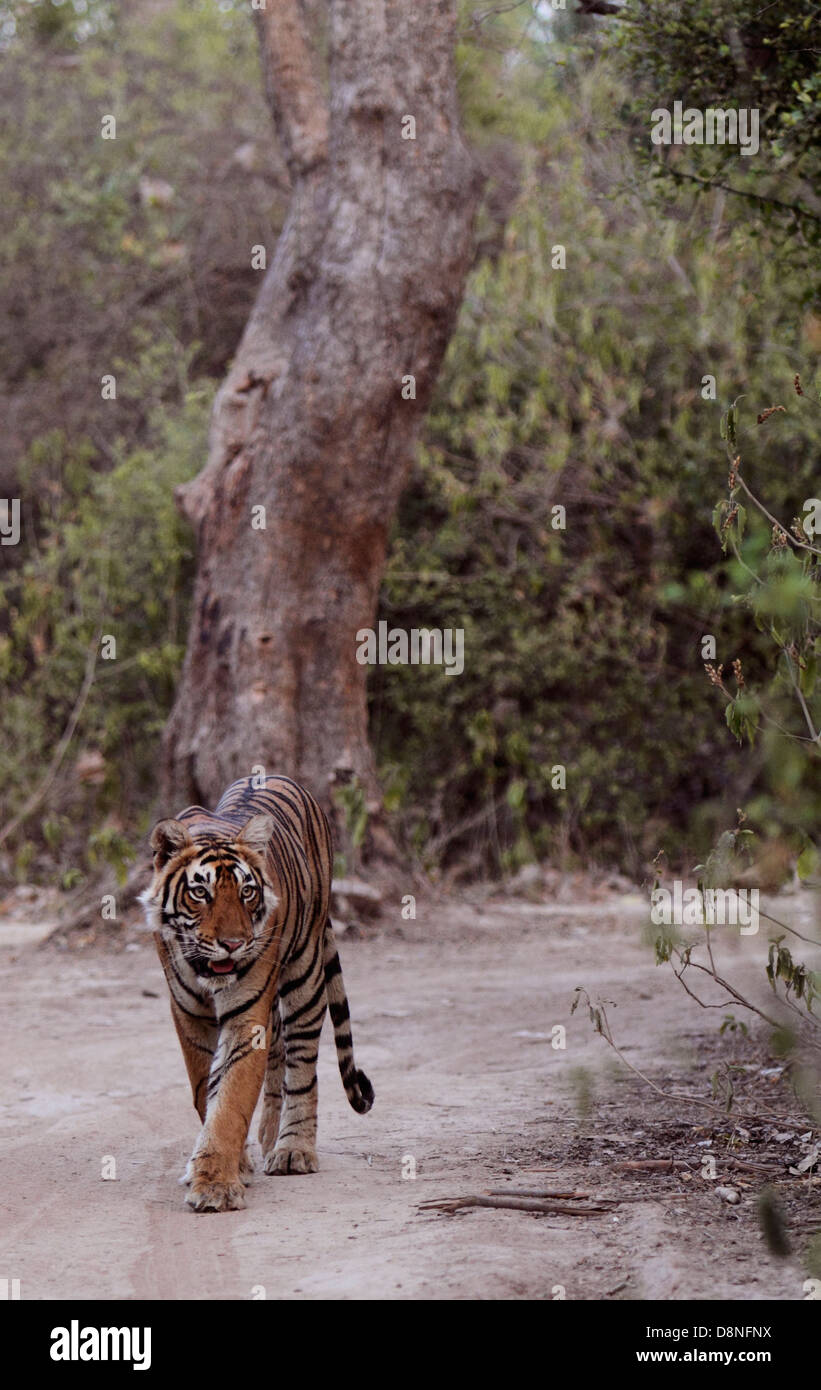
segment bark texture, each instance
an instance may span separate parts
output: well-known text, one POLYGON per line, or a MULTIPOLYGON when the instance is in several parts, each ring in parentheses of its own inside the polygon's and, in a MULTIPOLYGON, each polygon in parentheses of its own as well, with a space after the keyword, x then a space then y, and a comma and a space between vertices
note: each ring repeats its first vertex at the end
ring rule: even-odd
POLYGON ((411 451, 456 318, 471 257, 472 222, 481 184, 460 131, 453 67, 455 0, 331 0, 327 62, 320 65, 298 0, 277 0, 257 16, 268 96, 292 179, 292 203, 239 349, 215 403, 206 467, 177 496, 198 535, 199 561, 185 664, 164 741, 163 794, 168 813, 191 800, 212 807, 226 785, 256 765, 297 778, 329 809, 334 782, 358 777, 375 809, 379 794, 367 732, 366 668, 356 662, 356 630, 373 626, 390 528, 411 462, 411 451), (414 374, 417 399, 401 397, 401 377, 414 374), (255 531, 250 521, 255 507, 265 506, 265 529, 255 531), (415 139, 403 139, 403 117, 415 117, 415 139))
POLYGON ((177 499, 198 532, 198 571, 186 659, 164 742, 164 803, 169 813, 191 800, 211 807, 227 784, 256 765, 300 779, 328 810, 334 782, 359 777, 375 810, 379 794, 368 740, 365 667, 356 663, 356 630, 373 626, 389 531, 411 462, 412 449, 458 310, 471 257, 472 223, 481 184, 460 132, 453 66, 456 0, 330 0, 326 63, 319 62, 299 0, 272 0, 257 16, 269 101, 293 182, 289 212, 231 370, 215 401, 207 464, 177 499), (402 399, 401 380, 408 373, 416 379, 416 400, 402 399), (266 529, 252 529, 252 508, 264 506, 266 529), (416 119, 416 140, 401 138, 405 116, 416 119))

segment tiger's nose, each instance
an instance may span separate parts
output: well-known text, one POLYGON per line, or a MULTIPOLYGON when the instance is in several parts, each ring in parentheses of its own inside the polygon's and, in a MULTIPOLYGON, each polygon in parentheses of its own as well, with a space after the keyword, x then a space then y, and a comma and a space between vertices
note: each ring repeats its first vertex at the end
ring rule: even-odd
POLYGON ((220 945, 230 953, 234 952, 244 944, 242 939, 232 940, 224 939, 220 939, 220 945))

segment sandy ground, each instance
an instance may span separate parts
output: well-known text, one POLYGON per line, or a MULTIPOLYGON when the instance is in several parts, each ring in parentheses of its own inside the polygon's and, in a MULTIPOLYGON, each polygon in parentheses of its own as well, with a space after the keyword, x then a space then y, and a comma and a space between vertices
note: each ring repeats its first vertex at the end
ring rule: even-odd
MULTIPOLYGON (((777 1262, 762 1244, 754 1208, 759 1182, 721 1168, 730 1151, 751 1157, 756 1139, 777 1132, 778 1124, 736 1130, 708 1112, 659 1098, 616 1059, 581 1010, 569 1016, 575 986, 612 1002, 610 1021, 625 1054, 658 1084, 709 1096, 709 1073, 728 1059, 758 1082, 745 1103, 765 1104, 793 1137, 777 1141, 792 1211, 819 1219, 818 1180, 786 1178, 786 1164, 800 1158, 799 1129, 786 1085, 758 1078, 768 1060, 756 1043, 716 1031, 722 1015, 699 1011, 641 941, 639 899, 624 895, 587 903, 543 904, 507 899, 419 907, 418 921, 390 926, 375 939, 343 939, 340 950, 352 1008, 357 1060, 374 1082, 377 1104, 362 1118, 346 1107, 327 1028, 320 1060, 320 1173, 296 1177, 253 1176, 244 1212, 195 1215, 184 1209, 178 1180, 198 1129, 151 940, 127 931, 108 950, 21 946, 13 929, 0 942, 0 985, 4 1022, 0 1130, 2 1174, 2 1271, 19 1281, 23 1299, 477 1298, 802 1299, 806 1272, 798 1255, 777 1262), (474 1209, 450 1215, 418 1211, 424 1201, 501 1187, 573 1189, 630 1198, 614 1212, 592 1216, 538 1216, 520 1211, 474 1209), (616 1163, 650 1155, 692 1158, 693 1175, 624 1173, 616 1163), (716 1155, 718 1182, 703 1181, 697 1166, 704 1150, 716 1155), (714 1190, 719 1183, 733 1182, 742 1200, 730 1207, 714 1190), (550 1045, 555 1024, 568 1028, 564 1050, 550 1045), (116 1180, 100 1177, 113 1157, 116 1180)), ((734 938, 724 949, 740 977, 758 982, 766 941, 734 938)))

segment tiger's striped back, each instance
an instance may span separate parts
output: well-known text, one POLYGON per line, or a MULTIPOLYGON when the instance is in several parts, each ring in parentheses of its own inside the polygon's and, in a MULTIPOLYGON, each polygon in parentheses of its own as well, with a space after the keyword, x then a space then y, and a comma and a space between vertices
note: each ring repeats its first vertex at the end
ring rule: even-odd
MULTIPOLYGON (((276 775, 265 778, 265 787, 255 786, 255 779, 240 779, 229 786, 220 799, 214 815, 232 826, 242 825, 254 814, 265 813, 273 816, 280 834, 268 846, 273 869, 278 875, 284 861, 309 875, 313 865, 318 885, 317 914, 323 925, 323 978, 333 1026, 340 1074, 349 1102, 357 1113, 367 1113, 373 1104, 374 1094, 369 1078, 355 1068, 348 1000, 343 982, 338 951, 329 916, 333 863, 331 835, 326 816, 310 793, 288 777, 276 775), (301 857, 293 831, 296 819, 301 826, 301 845, 310 847, 307 856, 301 857)), ((315 925, 307 922, 290 938, 282 962, 295 953, 299 956, 315 925)), ((310 902, 312 886, 310 881, 303 883, 303 902, 310 902)))

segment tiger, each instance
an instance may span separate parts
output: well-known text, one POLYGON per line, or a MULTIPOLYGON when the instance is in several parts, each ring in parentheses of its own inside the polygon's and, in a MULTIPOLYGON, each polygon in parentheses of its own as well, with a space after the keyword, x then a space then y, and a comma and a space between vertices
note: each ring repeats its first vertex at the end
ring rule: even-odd
POLYGON ((156 824, 151 834, 154 880, 141 897, 170 993, 171 1008, 201 1128, 181 1183, 188 1187, 185 1202, 195 1213, 243 1209, 252 1166, 246 1141, 260 1091, 264 1093, 258 1136, 267 1175, 303 1174, 317 1172, 317 1054, 326 1008, 330 1007, 340 1073, 347 1097, 355 1112, 368 1113, 375 1095, 368 1077, 355 1067, 348 1002, 329 913, 332 875, 331 837, 327 819, 311 793, 284 775, 235 780, 225 791, 213 813, 196 805, 156 824))

